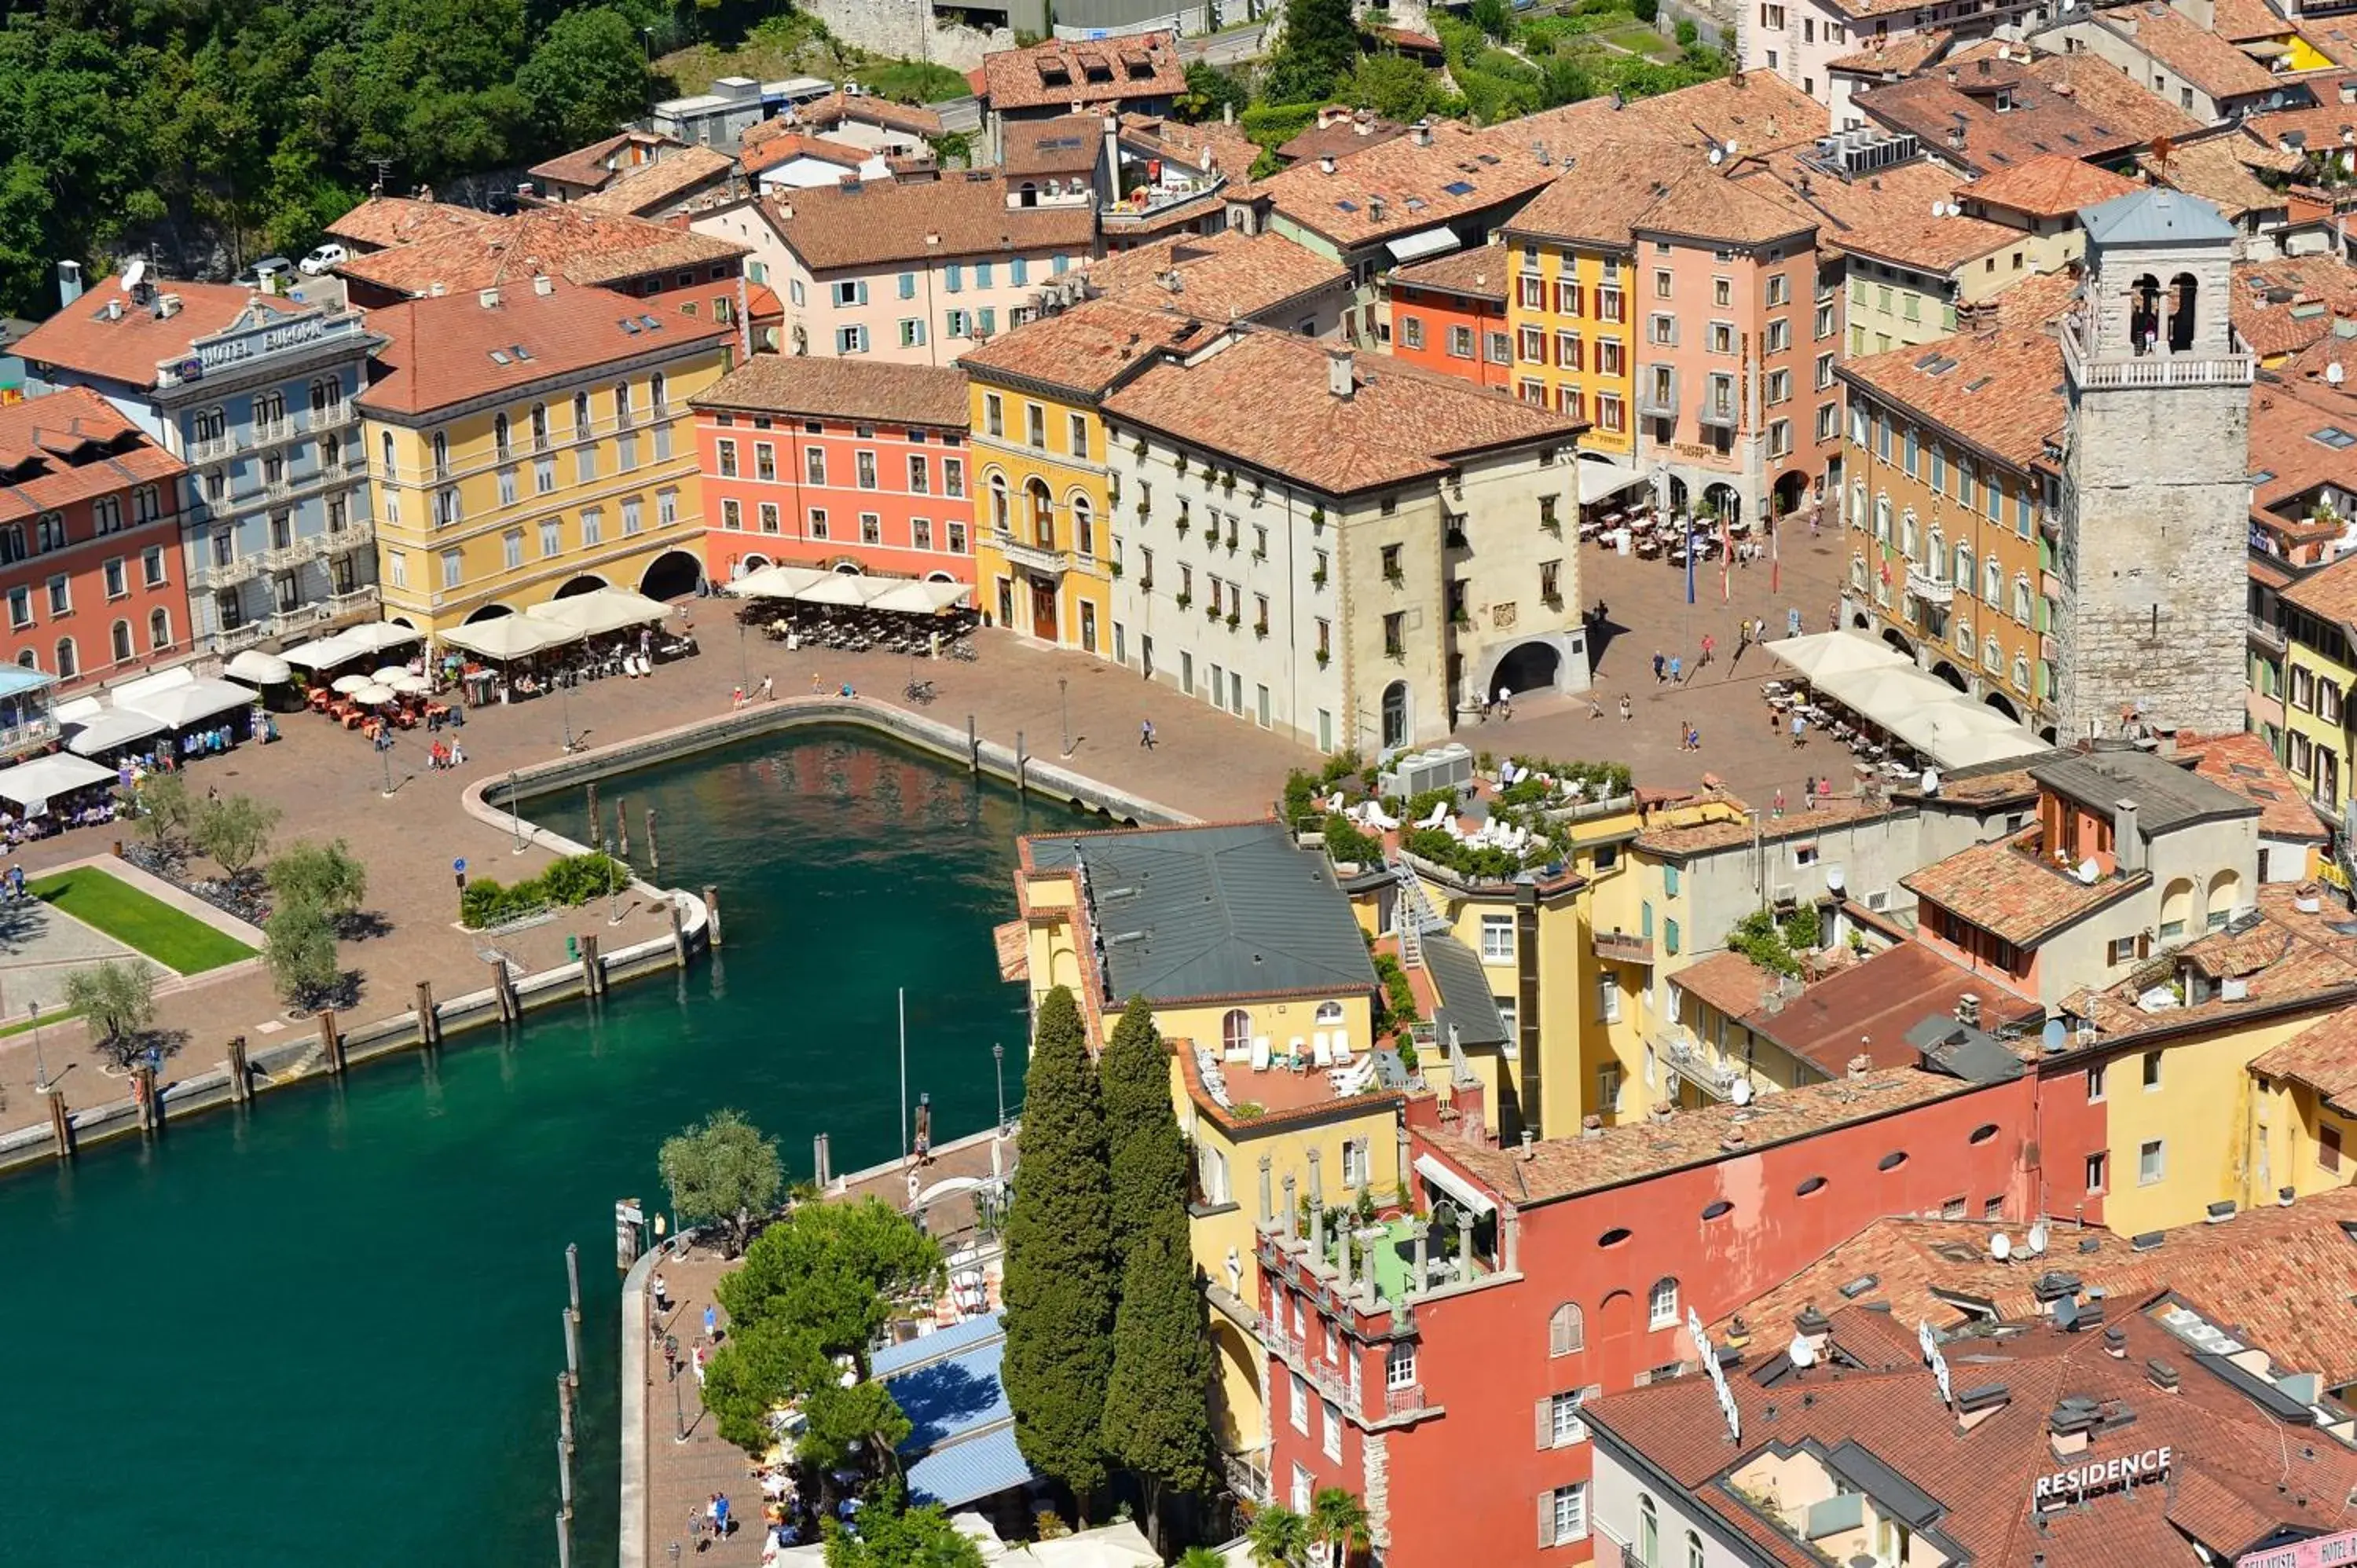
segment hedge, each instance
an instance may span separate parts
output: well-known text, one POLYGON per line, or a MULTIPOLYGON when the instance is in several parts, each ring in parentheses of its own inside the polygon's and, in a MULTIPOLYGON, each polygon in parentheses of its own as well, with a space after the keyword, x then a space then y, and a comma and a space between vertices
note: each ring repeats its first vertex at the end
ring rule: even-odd
POLYGON ((462 924, 477 929, 529 915, 546 908, 584 905, 629 882, 633 875, 627 865, 598 852, 557 860, 538 876, 507 886, 487 876, 469 881, 461 897, 462 924))

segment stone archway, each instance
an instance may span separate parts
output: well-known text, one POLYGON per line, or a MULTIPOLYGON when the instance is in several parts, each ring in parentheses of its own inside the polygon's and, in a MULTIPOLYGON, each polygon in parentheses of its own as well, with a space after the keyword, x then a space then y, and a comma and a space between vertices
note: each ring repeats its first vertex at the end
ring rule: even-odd
POLYGON ((2001 692, 1991 690, 1984 698, 1986 704, 2003 714, 2008 719, 2017 723, 2021 722, 2021 714, 2016 703, 2001 692))
POLYGON ((464 624, 474 624, 503 618, 515 613, 511 607, 501 604, 492 604, 484 606, 470 613, 466 618, 464 624))
POLYGON ((1220 1399, 1214 1412, 1215 1435, 1223 1450, 1232 1453, 1247 1453, 1261 1446, 1267 1438, 1267 1407, 1262 1381, 1265 1358, 1232 1323, 1215 1312, 1211 1316, 1211 1337, 1215 1352, 1220 1399))
POLYGON ((683 550, 670 550, 659 556, 645 569, 638 590, 647 597, 668 600, 694 594, 704 581, 703 563, 683 550))
POLYGON ((1809 477, 1802 471, 1792 469, 1776 479, 1771 494, 1775 515, 1779 517, 1789 516, 1800 510, 1806 502, 1810 486, 1809 477))
POLYGON ((583 575, 570 579, 556 591, 553 597, 560 600, 598 591, 610 585, 604 577, 594 575, 583 575))
POLYGON ((1933 664, 1929 673, 1949 684, 1960 693, 1969 693, 1970 685, 1967 677, 1947 660, 1943 659, 1933 664))
POLYGON ((1905 655, 1911 660, 1916 658, 1916 651, 1910 640, 1894 628, 1885 627, 1881 635, 1883 641, 1896 650, 1905 655))
POLYGON ((1559 686, 1563 667, 1562 650, 1552 640, 1535 639, 1513 645, 1496 660, 1483 683, 1483 694, 1494 695, 1501 688, 1515 694, 1536 690, 1554 690, 1559 686))

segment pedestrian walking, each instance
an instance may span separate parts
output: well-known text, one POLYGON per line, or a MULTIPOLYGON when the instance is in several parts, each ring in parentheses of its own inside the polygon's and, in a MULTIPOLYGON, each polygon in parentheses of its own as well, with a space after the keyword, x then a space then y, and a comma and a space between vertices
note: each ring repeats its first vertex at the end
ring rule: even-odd
POLYGON ((1625 693, 1620 697, 1619 705, 1620 717, 1624 723, 1631 721, 1633 715, 1631 699, 1625 693))
POLYGON ((703 1337, 708 1341, 716 1340, 717 1335, 716 1305, 707 1304, 703 1314, 703 1337))
POLYGON ((1143 748, 1150 750, 1154 749, 1157 744, 1155 727, 1150 719, 1141 720, 1139 746, 1143 748))
POLYGON ((813 693, 823 693, 826 689, 821 674, 815 669, 811 675, 811 690, 813 693))
POLYGON ((677 1336, 666 1334, 662 1341, 667 1368, 667 1381, 675 1381, 681 1364, 677 1336))
POLYGON ((1652 666, 1657 683, 1662 683, 1665 679, 1665 659, 1662 651, 1657 649, 1652 656, 1652 666))
POLYGON ((1790 723, 1790 731, 1793 746, 1797 748, 1804 745, 1804 720, 1802 714, 1796 713, 1792 715, 1790 723))
POLYGON ((1701 746, 1701 741, 1699 726, 1689 723, 1688 730, 1689 749, 1698 753, 1701 746))
POLYGON ((1773 798, 1772 810, 1774 817, 1780 818, 1786 813, 1786 795, 1781 785, 1776 790, 1773 798))
POLYGON ((765 702, 774 700, 773 680, 771 676, 765 675, 759 688, 759 699, 765 702))
POLYGON ((651 1296, 658 1314, 668 1315, 671 1309, 667 1283, 662 1273, 658 1272, 652 1275, 651 1284, 651 1296))
POLYGON ((450 746, 448 767, 455 769, 465 766, 466 758, 462 743, 454 740, 450 746))
POLYGON ((1672 655, 1668 662, 1669 680, 1673 683, 1682 683, 1683 677, 1682 667, 1682 656, 1672 655))
POLYGON ((1506 686, 1501 685, 1497 692, 1496 702, 1500 715, 1502 720, 1512 720, 1511 702, 1512 692, 1506 686))
POLYGON ((1700 655, 1696 667, 1697 671, 1709 663, 1715 651, 1715 639, 1706 633, 1702 639, 1700 655))
POLYGON ((724 1539, 730 1533, 731 1503, 725 1493, 716 1493, 714 1501, 714 1523, 716 1536, 724 1539))

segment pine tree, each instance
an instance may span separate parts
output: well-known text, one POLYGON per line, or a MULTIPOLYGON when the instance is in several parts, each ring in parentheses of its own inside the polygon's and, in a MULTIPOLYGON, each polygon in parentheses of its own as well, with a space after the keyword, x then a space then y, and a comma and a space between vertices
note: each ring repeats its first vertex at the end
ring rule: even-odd
POLYGON ((1003 1291, 1006 1340, 1001 1378, 1015 1415, 1018 1450, 1036 1469, 1070 1487, 1084 1520, 1089 1497, 1105 1479, 1105 1456, 1098 1422, 1112 1363, 1114 1283, 1110 1248, 1111 1211, 1103 1114, 1096 1070, 1088 1055, 1082 1018, 1070 989, 1059 986, 1042 999, 1027 1079, 1021 1164, 1007 1222, 1003 1291))
POLYGON ((1183 1210, 1135 1237, 1128 1251, 1114 1339, 1113 1373, 1105 1393, 1103 1427, 1106 1448, 1121 1466, 1138 1478, 1145 1494, 1147 1522, 1157 1543, 1161 1541, 1164 1504, 1171 1495, 1205 1493, 1212 1484, 1210 1465, 1212 1441, 1207 1403, 1212 1367, 1203 1301, 1195 1281, 1183 1210))
POLYGON ((1111 1181, 1114 1244, 1116 1262, 1125 1262, 1135 1240, 1165 1215, 1178 1214, 1183 1230, 1187 1185, 1187 1152, 1172 1110, 1169 1056, 1155 1026, 1150 1004, 1135 995, 1125 1006, 1100 1064, 1111 1181))

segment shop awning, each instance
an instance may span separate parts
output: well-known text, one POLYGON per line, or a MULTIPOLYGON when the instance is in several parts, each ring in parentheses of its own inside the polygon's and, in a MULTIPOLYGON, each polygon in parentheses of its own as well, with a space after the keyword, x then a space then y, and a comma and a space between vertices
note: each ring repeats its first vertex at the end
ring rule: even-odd
POLYGON ((1579 499, 1582 504, 1587 504, 1609 496, 1618 494, 1646 482, 1646 475, 1633 467, 1583 457, 1579 464, 1579 499))
POLYGON ((798 591, 793 596, 800 603, 848 607, 865 605, 899 585, 893 582, 876 579, 853 573, 828 573, 820 580, 798 591))
POLYGON ((1813 682, 1823 676, 1833 676, 1853 671, 1900 668, 1912 664, 1907 656, 1888 645, 1846 631, 1832 631, 1770 640, 1762 645, 1770 657, 1813 682))
POLYGON ((1460 248, 1461 242, 1454 232, 1446 226, 1440 226, 1387 242, 1386 248, 1398 263, 1406 263, 1443 254, 1460 248))
POLYGON ((218 679, 199 678, 133 694, 127 686, 116 700, 116 712, 132 711, 150 715, 165 728, 177 730, 230 712, 254 705, 258 694, 251 688, 218 679))
POLYGON ((871 608, 919 615, 937 614, 971 600, 972 590, 965 585, 931 581, 907 581, 887 590, 869 603, 871 608))
POLYGON ((115 782, 116 771, 69 754, 54 754, 34 758, 0 771, 0 800, 25 808, 29 814, 39 814, 50 800, 99 784, 115 782))
POLYGON ((525 616, 511 615, 451 628, 436 635, 441 643, 495 660, 506 661, 580 639, 584 634, 550 620, 525 616))
POLYGON ((791 599, 802 589, 831 575, 816 568, 789 565, 770 565, 758 568, 725 585, 724 592, 736 596, 760 598, 791 599))
POLYGON ((257 685, 267 685, 284 682, 291 679, 291 671, 286 660, 276 656, 250 649, 239 652, 229 660, 223 672, 227 677, 257 685))
POLYGON ((1421 1154, 1415 1159, 1414 1168, 1419 1176, 1477 1215, 1493 1213, 1496 1207, 1494 1200, 1469 1181, 1441 1163, 1431 1154, 1421 1154))
POLYGON ((337 635, 338 639, 359 651, 379 653, 390 649, 421 641, 423 634, 411 628, 384 621, 351 626, 337 635))
POLYGON ((353 644, 340 633, 301 644, 286 650, 280 656, 287 665, 308 670, 325 670, 347 662, 369 651, 366 648, 353 644))
POLYGON ((661 621, 671 614, 671 606, 629 590, 609 587, 530 607, 523 613, 528 617, 565 628, 579 635, 597 635, 661 621))
POLYGON ((122 708, 104 711, 79 723, 67 741, 68 749, 79 756, 90 757, 160 734, 167 727, 161 720, 135 709, 122 708))

